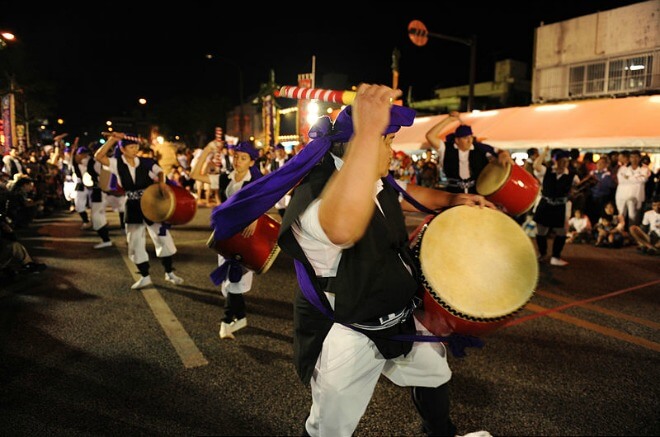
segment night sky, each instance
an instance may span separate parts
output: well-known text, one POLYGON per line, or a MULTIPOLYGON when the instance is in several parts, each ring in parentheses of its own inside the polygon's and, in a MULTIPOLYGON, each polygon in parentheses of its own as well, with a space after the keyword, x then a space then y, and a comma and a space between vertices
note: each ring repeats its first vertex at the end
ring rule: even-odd
MULTIPOLYGON (((237 64, 242 68, 245 97, 258 93, 260 84, 268 82, 270 69, 274 70, 276 84, 295 85, 297 74, 312 72, 312 57, 316 57, 316 87, 351 86, 363 82, 392 84, 392 52, 396 48, 401 52, 399 86, 416 101, 432 97, 434 88, 466 84, 469 80, 469 48, 459 43, 433 38, 423 47, 415 46, 408 37, 407 27, 410 20, 421 20, 432 33, 462 38, 477 35, 477 82, 493 80, 495 61, 510 58, 523 61, 531 67, 534 30, 542 22, 549 24, 583 15, 636 3, 632 1, 590 1, 575 0, 530 2, 523 8, 513 6, 514 2, 493 2, 483 8, 469 2, 404 2, 396 8, 359 12, 350 11, 340 2, 313 3, 308 6, 317 12, 299 12, 305 3, 285 4, 275 2, 268 12, 252 4, 248 7, 237 3, 230 7, 239 11, 224 11, 226 3, 216 3, 213 9, 206 9, 193 2, 179 2, 175 9, 135 10, 137 2, 90 3, 88 7, 102 11, 94 12, 61 2, 43 7, 27 2, 0 2, 0 29, 13 31, 19 39, 21 55, 32 70, 23 77, 14 72, 18 84, 42 77, 50 85, 44 92, 54 97, 53 116, 69 119, 71 128, 122 113, 135 106, 138 97, 146 97, 151 104, 187 106, 199 98, 217 97, 219 107, 224 97, 229 105, 239 103, 237 64), (204 56, 209 53, 217 55, 212 61, 204 56)), ((0 55, 0 69, 7 70, 6 53, 5 49, 0 55)), ((6 76, 2 75, 0 88, 6 88, 6 76)))

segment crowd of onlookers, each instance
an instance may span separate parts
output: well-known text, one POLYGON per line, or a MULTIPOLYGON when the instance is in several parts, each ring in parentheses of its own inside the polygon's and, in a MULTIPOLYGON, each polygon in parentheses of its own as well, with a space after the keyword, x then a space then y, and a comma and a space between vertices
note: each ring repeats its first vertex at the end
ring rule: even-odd
MULTIPOLYGON (((659 232, 657 218, 660 211, 660 165, 652 169, 650 156, 637 150, 617 150, 597 155, 592 152, 581 153, 573 148, 570 153, 570 171, 577 175, 579 183, 574 186, 569 197, 570 205, 567 221, 569 243, 586 243, 601 247, 617 248, 638 243, 641 252, 652 254, 660 253, 658 241, 659 232), (640 230, 650 239, 652 248, 641 244, 631 231, 631 226, 633 231, 640 230)), ((417 160, 402 151, 394 152, 390 170, 397 178, 429 187, 442 188, 446 179, 442 171, 442 166, 433 150, 426 150, 417 160)), ((529 148, 523 166, 533 175, 533 163, 540 153, 537 148, 529 148)), ((534 224, 531 218, 533 211, 518 219, 531 236, 534 232, 534 224)))
MULTIPOLYGON (((575 149, 570 151, 570 171, 577 175, 579 182, 571 191, 569 214, 567 214, 568 242, 615 248, 635 244, 645 253, 655 254, 659 253, 660 197, 660 168, 652 169, 649 155, 633 150, 614 151, 596 156, 591 152, 581 154, 575 149), (646 238, 650 244, 645 244, 639 238, 646 238)), ((61 137, 56 137, 54 145, 32 147, 24 151, 12 148, 3 157, 0 175, 0 216, 6 232, 0 234, 4 259, 0 257, 0 267, 6 267, 13 245, 7 238, 9 230, 28 226, 36 218, 47 216, 57 210, 73 210, 73 202, 66 189, 67 184, 75 184, 76 177, 69 164, 71 147, 67 148, 61 137)), ((191 173, 204 147, 191 148, 183 144, 168 143, 171 153, 163 153, 164 149, 145 144, 141 153, 157 160, 168 176, 170 181, 188 189, 196 198, 200 207, 220 204, 220 196, 209 185, 193 179, 191 173)), ((415 159, 401 150, 393 153, 390 170, 396 178, 420 185, 442 189, 445 179, 438 158, 431 149, 415 159)), ((281 143, 273 147, 261 148, 255 167, 264 174, 279 168, 299 150, 295 147, 288 150, 281 143)), ((216 152, 202 166, 202 173, 209 174, 232 171, 233 146, 225 142, 221 134, 216 136, 216 152)), ((533 236, 534 226, 530 210, 526 216, 517 218, 528 234, 533 236)), ((538 156, 538 149, 528 149, 528 157, 523 165, 532 174, 531 164, 538 156)), ((282 213, 286 204, 277 206, 282 213)), ((99 144, 93 143, 88 146, 93 149, 99 144)), ((22 262, 28 266, 32 260, 22 262)))

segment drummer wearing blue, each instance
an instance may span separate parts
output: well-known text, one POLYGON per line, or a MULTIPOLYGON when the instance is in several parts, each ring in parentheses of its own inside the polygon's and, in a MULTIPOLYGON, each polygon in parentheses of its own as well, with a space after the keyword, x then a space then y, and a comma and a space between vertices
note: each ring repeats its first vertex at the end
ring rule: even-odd
MULTIPOLYGON (((247 326, 246 309, 244 294, 251 289, 254 273, 253 271, 243 266, 235 260, 218 255, 218 268, 211 274, 211 278, 215 285, 221 285, 221 291, 225 298, 224 315, 222 319, 219 333, 220 339, 235 339, 233 333, 247 326)), ((225 173, 217 175, 205 175, 201 173, 201 168, 207 157, 217 151, 214 144, 210 144, 205 147, 200 158, 193 169, 191 175, 195 179, 213 185, 211 178, 217 177, 220 195, 223 202, 246 185, 263 176, 254 164, 260 155, 252 143, 245 141, 237 144, 234 149, 233 169, 229 174, 225 173)), ((249 238, 254 234, 259 220, 255 220, 241 231, 243 238, 249 238)))
MULTIPOLYGON (((445 346, 441 342, 401 341, 394 336, 432 335, 413 314, 420 285, 413 253, 410 248, 403 211, 417 211, 386 178, 392 153, 391 145, 397 131, 403 126, 411 126, 415 115, 415 110, 390 104, 402 94, 386 86, 361 84, 354 102, 340 113, 333 124, 313 128, 316 139, 305 147, 315 147, 315 141, 331 141, 330 150, 295 189, 283 220, 279 241, 280 247, 302 265, 311 287, 305 290, 298 270, 301 289, 297 291, 294 306, 294 358, 297 371, 302 381, 311 385, 312 405, 304 427, 305 435, 349 436, 353 434, 369 403, 381 373, 397 385, 411 387, 413 402, 422 419, 424 433, 431 435, 456 436, 456 428, 451 420, 448 384, 451 377, 445 346)), ((456 194, 397 181, 399 187, 424 206, 434 210, 460 205, 497 209, 481 195, 462 193, 456 194)), ((490 436, 489 432, 481 431, 472 435, 490 436)))
POLYGON ((132 285, 131 289, 140 289, 153 285, 149 272, 150 268, 149 257, 146 247, 146 232, 148 232, 156 251, 156 256, 160 259, 165 271, 165 280, 176 285, 182 284, 184 280, 173 272, 173 256, 177 250, 167 225, 160 223, 156 223, 146 219, 142 211, 140 200, 144 190, 154 183, 162 184, 165 190, 164 174, 162 168, 152 159, 137 156, 139 145, 135 137, 130 137, 123 133, 113 132, 109 136, 106 142, 96 151, 94 158, 109 169, 111 173, 117 176, 119 185, 125 190, 127 198, 125 208, 125 225, 129 259, 138 267, 141 278, 132 285), (116 145, 122 153, 119 158, 109 157, 107 152, 116 145))

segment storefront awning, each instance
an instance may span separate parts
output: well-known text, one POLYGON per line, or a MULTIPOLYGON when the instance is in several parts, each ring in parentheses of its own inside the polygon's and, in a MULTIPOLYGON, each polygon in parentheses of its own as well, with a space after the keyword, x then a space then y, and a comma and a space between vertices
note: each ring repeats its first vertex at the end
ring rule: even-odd
MULTIPOLYGON (((660 150, 660 95, 648 96, 592 100, 509 108, 460 114, 462 121, 471 126, 476 137, 481 141, 496 147, 506 149, 524 150, 531 147, 543 148, 547 146, 552 148, 660 150)), ((444 115, 416 118, 413 126, 401 129, 397 134, 392 145, 393 149, 407 151, 429 148, 425 135, 427 130, 448 116, 444 115)), ((442 138, 455 130, 459 122, 452 122, 440 133, 442 138)))

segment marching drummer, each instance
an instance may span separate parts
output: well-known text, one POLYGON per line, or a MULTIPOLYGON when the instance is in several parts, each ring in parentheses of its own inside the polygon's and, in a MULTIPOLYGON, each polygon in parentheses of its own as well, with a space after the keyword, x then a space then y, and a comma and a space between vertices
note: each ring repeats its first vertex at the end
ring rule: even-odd
MULTIPOLYGON (((220 339, 235 339, 233 333, 247 326, 245 299, 243 295, 251 289, 254 272, 246 267, 239 265, 233 260, 224 258, 222 255, 218 255, 218 268, 214 273, 222 271, 226 272, 223 278, 212 273, 212 279, 216 285, 221 284, 221 290, 225 298, 224 315, 222 319, 219 333, 220 339), (231 272, 234 268, 239 274, 234 276, 231 272), (226 268, 222 268, 226 264, 226 268)), ((246 185, 262 176, 255 164, 259 155, 257 150, 252 143, 245 141, 235 146, 234 150, 233 169, 230 173, 212 174, 202 174, 202 168, 209 155, 217 152, 216 144, 210 143, 204 148, 200 157, 191 172, 191 177, 209 185, 218 187, 223 202, 246 185)), ((248 238, 254 234, 258 221, 256 220, 242 230, 243 237, 248 238)))
POLYGON ((149 286, 152 282, 149 272, 149 257, 146 247, 146 231, 155 245, 156 255, 160 259, 165 271, 165 280, 177 285, 183 284, 184 280, 173 272, 173 256, 177 250, 167 225, 150 221, 145 218, 142 211, 140 201, 143 191, 157 181, 165 189, 164 174, 162 169, 153 159, 145 158, 139 158, 137 154, 139 149, 138 139, 120 132, 112 132, 105 143, 97 150, 94 156, 97 161, 108 167, 110 172, 117 176, 119 185, 124 189, 127 197, 125 208, 125 226, 129 257, 136 265, 141 275, 140 279, 131 286, 132 289, 139 289, 149 286), (109 157, 108 150, 116 144, 121 152, 121 158, 109 157))
MULTIPOLYGON (((303 382, 311 384, 312 405, 305 424, 305 435, 352 435, 366 409, 381 374, 400 386, 412 387, 413 402, 421 417, 425 434, 455 436, 456 429, 450 418, 448 386, 451 374, 447 361, 447 351, 442 343, 403 341, 392 337, 431 334, 412 314, 419 285, 402 210, 418 211, 409 201, 400 201, 403 190, 416 201, 432 210, 459 205, 496 208, 481 195, 451 193, 397 181, 397 188, 386 179, 392 152, 391 145, 396 132, 403 126, 410 126, 414 120, 415 110, 390 104, 402 94, 386 86, 361 84, 355 101, 338 115, 334 123, 320 121, 313 130, 315 140, 305 147, 314 149, 330 142, 330 150, 295 190, 283 220, 279 241, 280 247, 304 267, 297 269, 301 291, 297 291, 294 306, 294 352, 296 369, 303 382)), ((298 161, 292 161, 283 169, 292 170, 298 161)))
POLYGON ((496 162, 503 166, 507 163, 514 164, 508 151, 496 149, 489 145, 475 141, 471 126, 462 123, 459 112, 453 110, 449 115, 434 126, 426 134, 426 139, 439 155, 439 163, 449 182, 446 190, 452 192, 477 193, 476 186, 476 180, 488 163, 496 162), (442 140, 439 135, 446 126, 455 121, 461 123, 452 134, 447 135, 447 142, 442 140))

